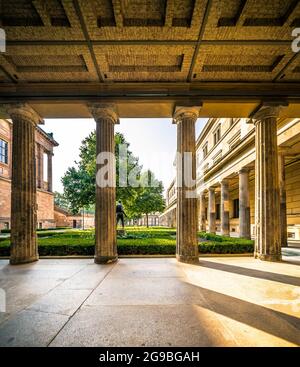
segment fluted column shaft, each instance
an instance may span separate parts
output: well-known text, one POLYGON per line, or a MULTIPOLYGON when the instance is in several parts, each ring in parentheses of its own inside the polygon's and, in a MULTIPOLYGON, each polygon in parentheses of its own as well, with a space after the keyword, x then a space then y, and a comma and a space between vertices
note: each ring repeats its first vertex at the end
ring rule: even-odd
POLYGON ((43 149, 41 145, 39 143, 37 146, 37 187, 39 188, 43 188, 43 153, 43 149))
POLYGON ((200 195, 199 199, 199 203, 200 209, 199 207, 200 225, 200 231, 206 231, 206 210, 205 212, 206 204, 205 195, 203 191, 200 195))
MULTIPOLYGON (((104 163, 99 163, 98 158, 96 166, 97 174, 104 165, 107 169, 108 175, 113 178, 111 183, 104 187, 96 183, 96 202, 95 225, 95 262, 101 264, 111 263, 118 260, 116 238, 116 203, 115 160, 110 158, 104 163)), ((115 153, 114 128, 114 124, 119 122, 115 111, 115 107, 111 105, 94 104, 89 106, 90 110, 96 121, 96 153, 97 157, 102 153, 115 153)))
POLYGON ((16 104, 9 107, 7 111, 12 120, 13 124, 12 161, 11 224, 11 241, 10 264, 20 264, 32 262, 38 260, 38 251, 36 234, 37 220, 36 181, 35 138, 35 131, 37 123, 41 122, 42 120, 31 107, 25 104, 16 104))
POLYGON ((182 262, 193 263, 199 262, 198 251, 197 228, 197 207, 196 184, 196 170, 195 137, 195 123, 197 119, 199 109, 184 107, 178 107, 175 112, 174 117, 174 121, 177 125, 177 213, 177 237, 176 256, 178 260, 182 262), (190 158, 188 164, 186 160, 188 154, 190 158))
POLYGON ((52 166, 52 160, 53 154, 52 152, 48 152, 47 155, 48 160, 47 161, 47 173, 48 187, 48 191, 51 192, 52 192, 53 173, 52 166))
POLYGON ((282 152, 278 155, 279 173, 279 182, 280 204, 280 220, 281 242, 281 247, 287 247, 288 245, 287 234, 287 218, 286 197, 286 191, 285 170, 285 158, 282 152))
POLYGON ((280 226, 279 184, 278 173, 278 159, 277 136, 277 119, 279 107, 265 107, 255 115, 256 132, 255 143, 256 149, 255 174, 255 220, 256 230, 255 257, 262 260, 277 261, 281 259, 280 226))
POLYGON ((216 214, 215 195, 215 188, 209 188, 208 203, 208 222, 209 232, 212 233, 216 233, 216 214))
POLYGON ((221 183, 221 234, 225 236, 229 236, 230 232, 229 225, 229 185, 228 180, 223 180, 221 183))
POLYGON ((249 193, 249 169, 244 168, 239 171, 239 237, 246 238, 250 239, 251 237, 250 210, 249 193))

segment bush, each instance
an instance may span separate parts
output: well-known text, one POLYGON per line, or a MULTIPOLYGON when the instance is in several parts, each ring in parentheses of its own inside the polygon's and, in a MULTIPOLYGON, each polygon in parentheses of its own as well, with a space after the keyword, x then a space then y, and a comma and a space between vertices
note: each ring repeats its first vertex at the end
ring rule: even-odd
MULTIPOLYGON (((176 247, 175 241, 171 241, 169 240, 165 241, 157 239, 157 241, 155 241, 144 243, 144 241, 134 241, 130 240, 118 241, 118 255, 175 255, 176 247)), ((94 256, 94 244, 89 242, 77 244, 71 243, 65 244, 53 242, 51 243, 39 243, 39 252, 40 256, 50 256, 85 255, 94 256)), ((238 244, 227 242, 205 242, 199 244, 199 254, 233 254, 252 253, 254 250, 254 245, 238 244)), ((4 244, 0 243, 0 256, 9 256, 9 243, 4 244)))
MULTIPOLYGON (((121 255, 175 255, 176 247, 176 241, 175 237, 176 233, 175 229, 159 228, 155 228, 147 229, 142 227, 137 229, 136 228, 126 229, 126 235, 121 237, 117 238, 118 253, 121 255)), ((45 231, 38 234, 38 238, 39 252, 40 256, 88 255, 93 256, 94 252, 95 234, 94 230, 70 230, 61 233, 45 231)), ((250 253, 254 251, 254 241, 240 238, 233 238, 200 232, 198 236, 207 240, 199 243, 199 253, 204 254, 208 253, 213 254, 227 254, 250 253)), ((10 238, 0 238, 0 256, 9 256, 10 238)))
POLYGON ((250 253, 254 252, 254 244, 240 243, 228 242, 212 241, 210 242, 204 242, 199 244, 199 253, 206 254, 235 254, 250 253))
POLYGON ((211 233, 203 232, 199 232, 198 235, 200 238, 206 240, 216 242, 227 242, 237 244, 246 245, 252 245, 254 244, 254 240, 242 238, 225 236, 218 235, 211 233))

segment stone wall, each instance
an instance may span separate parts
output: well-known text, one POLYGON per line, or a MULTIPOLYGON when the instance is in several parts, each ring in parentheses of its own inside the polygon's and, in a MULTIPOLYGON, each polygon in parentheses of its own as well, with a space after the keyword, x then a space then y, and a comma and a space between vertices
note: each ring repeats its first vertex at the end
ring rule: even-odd
POLYGON ((54 219, 54 197, 52 193, 41 191, 37 191, 37 200, 38 208, 37 215, 38 227, 41 228, 51 228, 56 227, 56 225, 54 219))
MULTIPOLYGON (((11 179, 12 145, 12 123, 6 120, 0 119, 0 139, 5 140, 8 144, 8 164, 0 163, 0 230, 7 227, 7 223, 10 229, 11 201, 11 179)), ((54 199, 52 193, 45 191, 37 190, 37 199, 38 209, 37 213, 38 225, 39 228, 51 228, 55 227, 54 214, 54 199)), ((40 144, 46 152, 47 151, 53 152, 53 143, 39 127, 36 131, 35 136, 36 142, 40 144)))
POLYGON ((287 221, 288 225, 300 224, 300 161, 292 163, 286 167, 286 184, 287 206, 287 221))
POLYGON ((11 190, 11 186, 10 181, 3 179, 0 178, 0 230, 6 228, 8 223, 9 228, 10 226, 10 212, 11 208, 10 204, 11 190))

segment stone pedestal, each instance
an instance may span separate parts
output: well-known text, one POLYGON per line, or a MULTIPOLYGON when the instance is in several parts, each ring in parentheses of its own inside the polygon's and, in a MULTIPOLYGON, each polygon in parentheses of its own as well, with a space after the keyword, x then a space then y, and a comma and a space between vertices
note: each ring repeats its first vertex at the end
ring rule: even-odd
POLYGON ((287 218, 286 197, 286 193, 285 172, 285 159, 284 154, 280 152, 278 156, 279 174, 279 182, 280 204, 280 223, 281 243, 281 247, 287 247, 288 245, 287 232, 287 218))
POLYGON ((199 207, 200 225, 200 231, 206 231, 206 212, 205 207, 206 209, 206 204, 205 195, 203 191, 200 195, 199 200, 199 207))
POLYGON ((239 237, 244 238, 250 239, 251 237, 250 211, 249 192, 249 168, 244 168, 239 171, 239 237))
POLYGON ((215 234, 216 232, 216 214, 215 195, 215 188, 211 187, 210 189, 209 187, 208 204, 208 221, 209 233, 211 233, 215 234))
POLYGON ((198 117, 199 107, 177 107, 174 116, 174 121, 177 125, 177 213, 177 237, 176 256, 179 261, 189 263, 199 263, 198 250, 197 227, 197 207, 196 184, 196 167, 195 144, 195 123, 198 117), (189 155, 190 159, 187 158, 189 155))
POLYGON ((106 264, 118 260, 116 238, 116 185, 115 158, 114 125, 119 122, 114 105, 96 104, 90 104, 89 108, 96 122, 96 143, 97 165, 96 190, 95 236, 96 238, 95 249, 95 262, 101 264, 106 264), (105 184, 100 169, 106 169, 108 180, 105 184))
POLYGON ((11 245, 10 264, 22 264, 32 262, 38 260, 38 253, 36 233, 37 222, 36 175, 35 146, 35 134, 36 124, 43 122, 39 115, 27 104, 10 105, 7 111, 13 122, 12 163, 12 182, 11 205, 11 245))
POLYGON ((255 144, 256 148, 255 175, 255 222, 256 230, 255 253, 255 257, 262 260, 275 261, 281 260, 280 222, 279 188, 278 169, 277 127, 277 119, 279 111, 279 107, 269 106, 264 106, 261 110, 256 113, 254 117, 254 121, 256 128, 255 144))
POLYGON ((225 236, 229 236, 230 235, 229 222, 229 185, 228 180, 224 179, 221 183, 221 234, 225 236))

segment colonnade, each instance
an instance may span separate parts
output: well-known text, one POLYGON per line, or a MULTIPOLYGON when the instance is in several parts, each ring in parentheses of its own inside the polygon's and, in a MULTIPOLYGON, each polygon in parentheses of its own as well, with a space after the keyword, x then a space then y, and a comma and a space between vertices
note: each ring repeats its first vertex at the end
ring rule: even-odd
MULTIPOLYGON (((13 158, 12 181, 11 264, 18 264, 38 260, 38 253, 36 237, 36 196, 37 184, 35 161, 35 141, 34 136, 36 125, 42 122, 42 118, 27 103, 7 105, 7 112, 13 122, 13 158)), ((277 141, 277 119, 280 106, 268 106, 264 105, 254 116, 256 131, 255 206, 255 220, 256 234, 255 257, 264 260, 276 261, 281 259, 281 225, 280 206, 284 204, 282 189, 282 181, 279 185, 279 167, 277 141)), ((174 112, 173 120, 177 127, 177 152, 180 153, 177 163, 177 182, 183 183, 177 187, 177 238, 176 255, 179 262, 198 263, 197 214, 198 199, 194 194, 196 187, 195 126, 201 106, 177 106, 174 112), (189 152, 191 157, 191 165, 187 165, 183 157, 185 152, 189 152), (192 184, 187 185, 182 178, 186 176, 192 177, 192 184)), ((116 199, 116 186, 102 187, 96 186, 96 230, 95 263, 109 263, 117 260, 115 203, 116 199)), ((96 122, 96 153, 108 152, 114 154, 114 125, 119 122, 116 106, 111 105, 96 103, 87 105, 96 122)), ((243 169, 239 172, 240 222, 241 234, 245 237, 250 237, 250 217, 248 184, 250 171, 243 169)), ((224 235, 229 235, 228 181, 224 180, 221 184, 221 230, 224 235)), ((215 199, 215 187, 209 187, 209 210, 208 221, 209 231, 214 233, 216 220, 215 199)), ((200 194, 200 218, 201 230, 205 225, 204 194, 200 194)), ((108 160, 109 175, 115 179, 115 165, 113 160, 108 160)), ((48 162, 48 171, 52 177, 51 158, 48 162)), ((98 161, 97 170, 103 166, 103 162, 98 161)))

